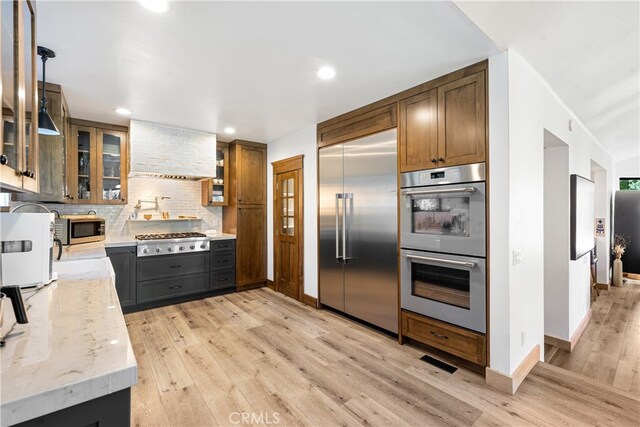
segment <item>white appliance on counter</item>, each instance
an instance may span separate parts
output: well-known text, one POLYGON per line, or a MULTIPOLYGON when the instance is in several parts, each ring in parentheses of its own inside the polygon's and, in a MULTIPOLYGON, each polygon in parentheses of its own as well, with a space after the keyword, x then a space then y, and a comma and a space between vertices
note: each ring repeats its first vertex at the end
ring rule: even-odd
POLYGON ((56 279, 53 269, 53 246, 55 215, 51 213, 0 213, 0 274, 2 285, 17 285, 21 287, 31 287, 45 285, 56 279))

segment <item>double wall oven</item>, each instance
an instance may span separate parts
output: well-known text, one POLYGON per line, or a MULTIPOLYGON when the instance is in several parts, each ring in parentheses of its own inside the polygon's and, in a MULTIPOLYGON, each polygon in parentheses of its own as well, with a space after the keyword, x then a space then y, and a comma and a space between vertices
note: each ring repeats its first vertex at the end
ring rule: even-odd
POLYGON ((401 175, 400 217, 401 227, 401 304, 404 309, 486 334, 486 218, 485 163, 475 164, 405 173, 401 175))

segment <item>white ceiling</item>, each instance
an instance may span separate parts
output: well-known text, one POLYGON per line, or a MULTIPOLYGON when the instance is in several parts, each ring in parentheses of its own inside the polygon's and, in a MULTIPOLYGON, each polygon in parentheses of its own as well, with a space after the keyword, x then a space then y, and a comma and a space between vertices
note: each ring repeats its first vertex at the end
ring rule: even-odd
POLYGON ((319 3, 297 2, 171 2, 168 13, 156 14, 145 9, 137 2, 72 2, 38 1, 38 44, 54 49, 58 57, 47 62, 47 80, 63 85, 71 113, 75 117, 106 122, 127 121, 113 111, 115 107, 125 107, 132 111, 132 118, 221 133, 225 126, 235 126, 239 138, 268 142, 332 117, 493 55, 500 50, 451 2, 333 2, 319 3), (338 76, 332 81, 319 81, 315 73, 322 64, 334 65, 338 76))
POLYGON ((457 5, 502 49, 513 49, 520 53, 541 75, 567 105, 613 156, 619 160, 640 155, 640 2, 556 2, 488 2, 456 1, 457 5))

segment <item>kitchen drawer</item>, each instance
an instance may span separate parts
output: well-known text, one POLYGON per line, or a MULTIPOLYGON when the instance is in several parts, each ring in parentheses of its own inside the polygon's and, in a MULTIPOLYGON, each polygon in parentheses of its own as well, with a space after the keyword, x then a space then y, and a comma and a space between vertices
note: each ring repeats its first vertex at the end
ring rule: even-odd
POLYGON ((205 252, 198 252, 200 253, 174 255, 143 257, 137 259, 137 281, 142 281, 154 279, 188 275, 209 272, 209 253, 205 252))
POLYGON ((402 334, 407 337, 411 338, 482 366, 486 366, 486 336, 423 316, 408 311, 402 310, 402 334))
POLYGON ((206 292, 209 287, 209 274, 198 274, 172 278, 142 282, 137 282, 137 300, 138 304, 147 302, 151 302, 165 299, 197 293, 206 292))
POLYGON ((235 288, 235 268, 227 268, 229 269, 218 270, 212 271, 209 276, 210 278, 210 283, 209 290, 217 290, 227 288, 235 288))
POLYGON ((235 251, 226 251, 224 252, 212 252, 210 258, 210 271, 218 270, 222 269, 235 268, 235 251))
POLYGON ((210 240, 210 251, 212 252, 231 251, 235 251, 235 243, 236 245, 235 239, 230 239, 226 240, 210 240))

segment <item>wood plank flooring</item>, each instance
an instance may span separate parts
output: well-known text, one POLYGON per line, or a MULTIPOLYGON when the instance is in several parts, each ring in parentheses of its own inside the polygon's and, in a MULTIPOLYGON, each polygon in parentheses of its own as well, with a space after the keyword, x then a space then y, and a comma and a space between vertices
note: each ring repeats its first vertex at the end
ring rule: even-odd
POLYGON ((622 426, 640 423, 640 400, 637 393, 628 393, 550 365, 539 363, 513 397, 487 387, 481 375, 462 369, 450 374, 420 360, 423 352, 409 346, 401 346, 393 339, 325 310, 316 310, 266 288, 128 314, 126 318, 139 367, 139 384, 132 388, 132 426, 278 425, 283 426, 389 426, 601 425, 622 426))
POLYGON ((609 290, 603 290, 592 306, 593 315, 583 334, 572 352, 550 349, 556 352, 549 359, 545 358, 549 363, 586 376, 637 396, 640 392, 640 281, 628 279, 621 288, 611 286, 609 290))

